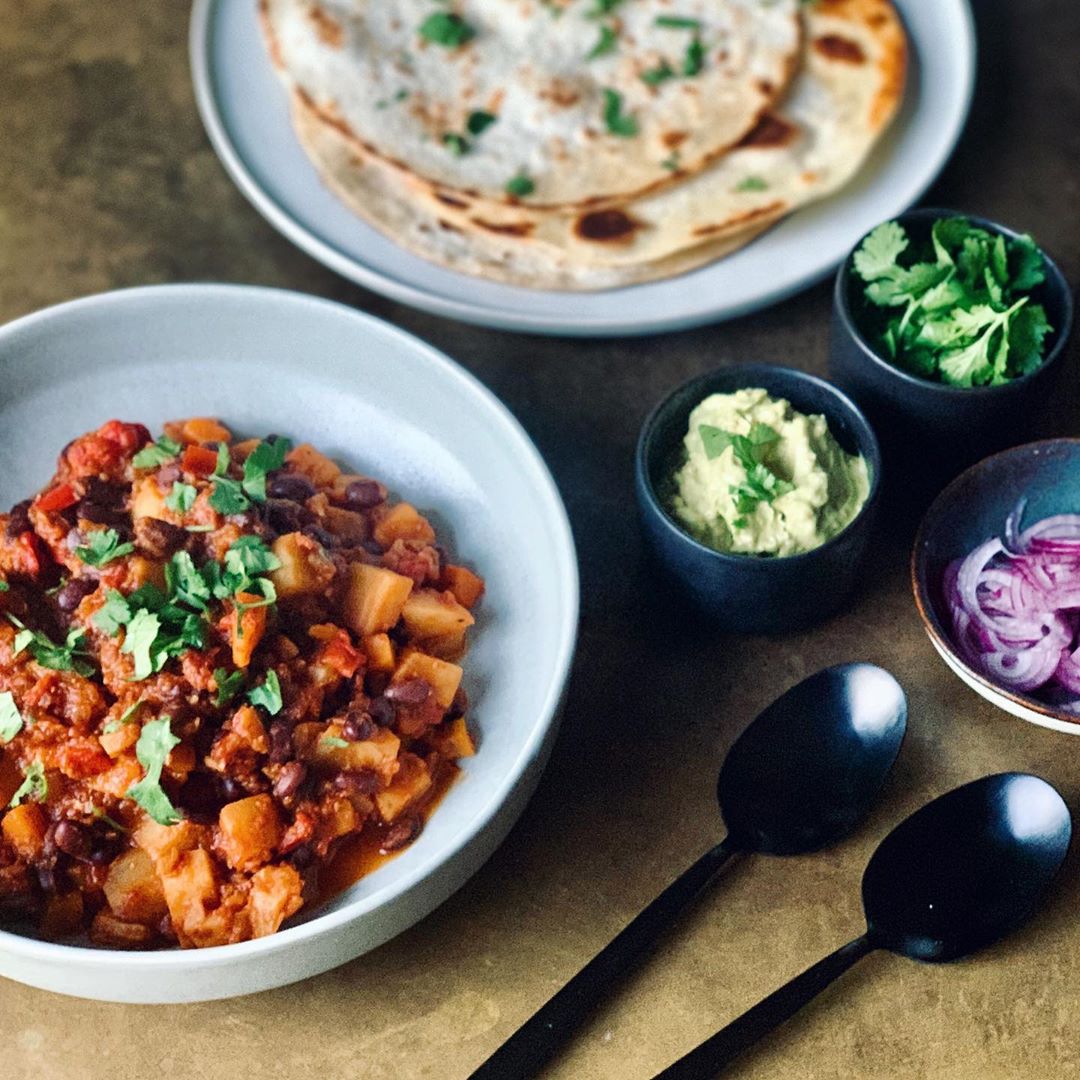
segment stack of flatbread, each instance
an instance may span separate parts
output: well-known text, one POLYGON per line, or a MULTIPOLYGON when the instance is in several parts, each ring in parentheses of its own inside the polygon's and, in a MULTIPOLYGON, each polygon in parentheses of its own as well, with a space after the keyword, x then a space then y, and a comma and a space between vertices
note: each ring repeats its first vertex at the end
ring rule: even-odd
POLYGON ((259 0, 268 50, 287 87, 297 135, 325 183, 361 217, 410 251, 455 270, 523 286, 572 290, 608 288, 667 277, 724 257, 800 206, 834 192, 851 178, 892 119, 902 96, 906 63, 906 36, 891 0, 259 0))

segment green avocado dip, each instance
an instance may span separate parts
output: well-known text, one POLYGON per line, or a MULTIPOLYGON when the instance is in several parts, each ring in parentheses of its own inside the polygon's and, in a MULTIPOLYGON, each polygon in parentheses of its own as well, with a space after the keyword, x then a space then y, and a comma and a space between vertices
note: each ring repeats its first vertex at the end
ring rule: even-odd
POLYGON ((824 415, 807 416, 793 409, 788 401, 770 397, 764 389, 750 388, 727 394, 712 394, 691 412, 685 441, 685 462, 674 472, 670 509, 680 524, 698 541, 721 552, 766 556, 788 556, 815 549, 839 533, 857 516, 870 494, 866 459, 847 454, 830 433, 824 415))

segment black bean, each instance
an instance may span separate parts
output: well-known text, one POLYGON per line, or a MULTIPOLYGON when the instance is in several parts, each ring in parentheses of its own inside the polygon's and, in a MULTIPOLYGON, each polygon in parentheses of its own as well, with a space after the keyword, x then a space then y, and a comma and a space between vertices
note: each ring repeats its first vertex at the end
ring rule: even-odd
POLYGON ((230 777, 222 777, 219 782, 221 792, 225 800, 230 802, 242 798, 247 795, 246 789, 237 781, 230 777))
POLYGON ((396 711, 392 702, 382 696, 373 700, 368 709, 368 714, 376 725, 383 727, 391 726, 396 718, 396 711))
POLYGON ((291 761, 283 766, 273 788, 273 795, 281 801, 294 795, 306 778, 307 774, 307 767, 299 761, 291 761))
POLYGON ((102 480, 98 477, 90 477, 85 481, 84 498, 101 506, 116 510, 122 509, 126 498, 126 487, 102 480))
POLYGON ((269 730, 270 747, 268 756, 270 761, 276 763, 282 763, 288 760, 293 754, 292 735, 290 727, 285 721, 278 720, 272 723, 269 730))
POLYGON ((32 527, 29 515, 29 509, 32 501, 28 499, 21 502, 12 507, 6 527, 6 534, 9 539, 13 539, 26 532, 31 531, 32 527))
POLYGON ((95 524, 112 525, 118 522, 122 516, 122 512, 116 510, 89 499, 83 499, 78 506, 78 516, 82 519, 95 524))
POLYGON ((446 714, 447 719, 455 719, 461 716, 466 712, 468 705, 468 700, 467 695, 463 687, 459 687, 446 714))
POLYGON ((209 773, 202 772, 191 772, 180 791, 178 801, 182 808, 197 817, 208 819, 216 817, 223 801, 220 787, 209 773))
POLYGON ((431 693, 431 686, 427 681, 421 678, 410 678, 402 682, 388 687, 385 693, 385 697, 398 704, 409 706, 423 705, 431 693))
POLYGON ((359 794, 370 795, 376 793, 382 785, 378 774, 371 770, 348 770, 338 773, 333 782, 335 787, 350 794, 359 794))
POLYGON ((373 508, 384 500, 381 487, 375 480, 365 479, 351 482, 345 489, 345 501, 348 508, 360 510, 373 508))
POLYGON ((56 875, 54 869, 50 866, 40 866, 36 868, 36 872, 39 884, 42 890, 47 893, 55 893, 57 889, 56 875))
POLYGON ((185 529, 166 521, 149 517, 142 517, 135 522, 135 538, 141 550, 152 559, 165 560, 185 545, 189 536, 185 529))
POLYGON ((315 854, 310 844, 305 844, 300 845, 289 854, 288 859, 297 869, 302 870, 311 865, 315 860, 315 854))
POLYGON ((78 823, 68 820, 63 820, 57 824, 55 832, 55 841, 58 849, 71 857, 82 860, 88 856, 91 848, 89 832, 78 823))
POLYGON ((269 499, 263 506, 263 514, 268 525, 279 534, 283 534, 299 531, 302 526, 311 515, 307 512, 297 503, 282 499, 269 499))
POLYGON ((349 715, 342 727, 342 735, 346 740, 355 742, 368 740, 373 736, 377 727, 370 717, 362 713, 349 715))
POLYGON ((382 852, 390 852, 398 850, 406 846, 416 838, 422 829, 422 822, 419 817, 411 816, 395 822, 387 832, 381 845, 382 852))
POLYGON ((363 541, 362 544, 363 549, 369 553, 377 556, 383 554, 383 547, 376 541, 372 539, 363 541))
POLYGON ((60 610, 66 613, 74 612, 84 597, 95 591, 97 586, 96 582, 83 578, 71 578, 57 593, 55 599, 60 610))
POLYGON ((271 498, 290 500, 298 503, 302 503, 315 494, 315 486, 304 476, 296 473, 278 472, 269 478, 267 485, 267 495, 271 498))
POLYGON ((303 534, 314 540, 326 549, 335 546, 338 542, 337 538, 321 527, 317 525, 312 524, 304 526, 302 530, 303 534))

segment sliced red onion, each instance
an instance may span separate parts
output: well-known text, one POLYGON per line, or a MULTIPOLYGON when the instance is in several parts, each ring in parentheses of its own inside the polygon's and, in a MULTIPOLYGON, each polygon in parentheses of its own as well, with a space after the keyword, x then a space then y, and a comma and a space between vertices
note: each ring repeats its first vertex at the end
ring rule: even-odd
POLYGON ((964 660, 1004 687, 1024 693, 1038 691, 1057 707, 1080 714, 1080 643, 1077 639, 1080 626, 1080 514, 1063 514, 1047 518, 1020 531, 1026 500, 1021 500, 1008 516, 1002 537, 986 540, 964 558, 949 565, 943 576, 943 588, 956 645, 964 660))

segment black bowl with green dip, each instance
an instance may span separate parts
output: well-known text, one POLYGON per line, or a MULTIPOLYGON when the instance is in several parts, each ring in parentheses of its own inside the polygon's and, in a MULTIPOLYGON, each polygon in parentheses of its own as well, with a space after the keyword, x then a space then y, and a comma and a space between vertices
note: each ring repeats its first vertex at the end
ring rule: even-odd
MULTIPOLYGON (((881 438, 895 494, 925 501, 964 467, 992 453, 1040 434, 1072 330, 1073 304, 1070 288, 1055 263, 1040 248, 1034 248, 1042 281, 1018 289, 1009 285, 1030 281, 1029 238, 994 222, 950 210, 922 208, 896 217, 910 245, 892 267, 887 233, 876 252, 879 298, 910 283, 918 299, 913 316, 921 321, 929 289, 943 287, 930 264, 938 260, 931 238, 935 224, 961 218, 994 240, 994 248, 1007 253, 1004 272, 1005 290, 996 307, 1021 306, 1005 326, 1019 326, 1028 342, 1014 341, 1011 349, 1002 351, 1003 330, 985 332, 996 324, 990 312, 982 309, 989 289, 963 290, 950 307, 947 296, 929 295, 941 305, 926 334, 938 347, 895 348, 891 356, 886 326, 903 318, 908 303, 886 308, 868 298, 869 283, 855 261, 869 238, 863 237, 839 269, 835 284, 829 368, 831 378, 863 408, 881 438), (922 282, 901 275, 919 261, 931 276, 922 282), (1041 309, 1042 319, 1030 317, 1035 308, 1041 309), (976 385, 959 385, 972 376, 976 385), (969 341, 975 347, 964 356, 969 341), (991 375, 995 360, 1000 371, 991 375)), ((964 247, 957 242, 951 250, 958 258, 964 247)), ((993 275, 993 267, 979 266, 980 273, 993 275)))
MULTIPOLYGON (((676 389, 652 411, 641 431, 636 454, 636 490, 645 538, 661 571, 695 606, 728 633, 775 634, 804 629, 836 612, 860 581, 877 514, 882 472, 881 454, 872 428, 857 407, 830 383, 800 371, 769 365, 744 365, 714 371, 696 378, 676 389), (845 454, 864 458, 868 480, 865 500, 849 522, 818 546, 794 554, 764 555, 719 550, 692 533, 673 507, 673 476, 686 460, 685 440, 692 411, 713 394, 729 394, 758 387, 772 398, 785 400, 804 417, 824 416, 830 434, 845 454)), ((776 481, 791 479, 776 465, 776 481)))

